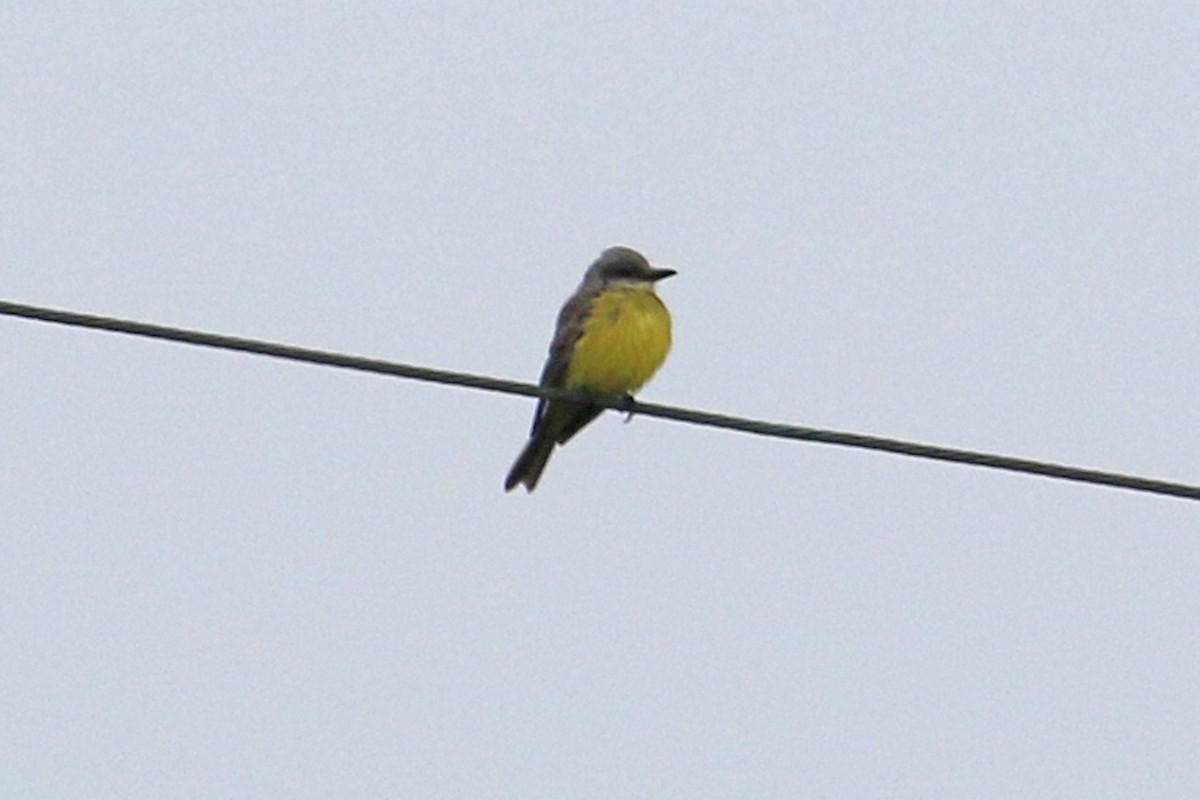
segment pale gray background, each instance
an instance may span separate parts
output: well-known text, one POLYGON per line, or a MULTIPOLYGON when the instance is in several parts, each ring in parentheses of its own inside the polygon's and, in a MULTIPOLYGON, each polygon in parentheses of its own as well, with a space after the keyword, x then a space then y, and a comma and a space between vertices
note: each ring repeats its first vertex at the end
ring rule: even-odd
MULTIPOLYGON (((0 427, 0 776, 4 797, 872 798, 1195 797, 1200 791, 1200 513, 1196 503, 940 464, 607 415, 555 457, 537 494, 503 494, 500 484, 528 429, 531 401, 91 332, 0 318, 3 418, 0 427)), ((474 3, 13 4, 0 9, 0 297, 525 380, 537 377, 558 306, 602 247, 623 241, 680 272, 661 289, 676 318, 676 350, 644 399, 1199 482, 1200 11, 1195 4, 807 4, 798 6, 474 3)))

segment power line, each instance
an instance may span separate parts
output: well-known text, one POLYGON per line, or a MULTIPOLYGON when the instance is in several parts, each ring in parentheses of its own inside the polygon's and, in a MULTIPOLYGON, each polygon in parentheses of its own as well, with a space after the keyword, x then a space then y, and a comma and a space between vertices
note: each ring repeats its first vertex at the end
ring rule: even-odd
POLYGON ((53 323, 146 337, 405 378, 525 396, 583 400, 611 409, 766 436, 887 452, 906 456, 985 467, 1200 501, 1200 486, 960 449, 956 449, 859 434, 774 423, 659 404, 590 397, 575 392, 485 376, 417 366, 231 336, 9 302, 0 300, 0 314, 53 323))

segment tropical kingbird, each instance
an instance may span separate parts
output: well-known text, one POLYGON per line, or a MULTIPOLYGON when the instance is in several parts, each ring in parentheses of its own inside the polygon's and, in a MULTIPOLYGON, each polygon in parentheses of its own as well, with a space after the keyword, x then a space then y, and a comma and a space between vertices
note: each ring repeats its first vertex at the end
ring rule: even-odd
MULTIPOLYGON (((608 398, 629 397, 650 379, 665 359, 671 343, 671 323, 669 313, 654 291, 655 282, 676 274, 673 269, 655 268, 639 253, 627 247, 616 246, 606 249, 587 271, 579 287, 561 309, 539 385, 570 389, 608 398)), ((555 446, 563 444, 604 410, 599 406, 585 402, 541 398, 536 408, 529 442, 516 460, 505 481, 506 492, 519 483, 533 491, 555 446)))

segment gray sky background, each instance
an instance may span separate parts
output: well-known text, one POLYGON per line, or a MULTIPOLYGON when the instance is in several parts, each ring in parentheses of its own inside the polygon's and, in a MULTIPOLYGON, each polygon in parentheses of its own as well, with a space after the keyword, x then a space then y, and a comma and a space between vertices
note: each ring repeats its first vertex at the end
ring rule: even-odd
MULTIPOLYGON (((528 433, 531 401, 8 319, 0 319, 4 409, 0 432, 0 775, 6 797, 930 798, 1095 797, 1175 798, 1200 795, 1200 507, 1188 502, 994 472, 607 415, 555 456, 536 494, 504 494, 501 480, 528 433)), ((661 290, 675 317, 676 349, 644 400, 1199 482, 1200 12, 1193 2, 1114 7, 1073 4, 613 4, 591 10, 572 4, 14 4, 0 11, 0 297, 517 379, 537 378, 558 307, 602 248, 621 241, 680 271, 661 290)))

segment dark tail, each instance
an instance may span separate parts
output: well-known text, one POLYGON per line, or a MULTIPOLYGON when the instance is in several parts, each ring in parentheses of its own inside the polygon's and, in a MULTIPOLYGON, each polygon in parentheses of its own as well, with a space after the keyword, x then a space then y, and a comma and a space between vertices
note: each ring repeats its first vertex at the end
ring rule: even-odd
POLYGON ((555 436, 549 435, 544 429, 535 433, 516 460, 507 477, 504 485, 505 491, 510 491, 519 483, 524 485, 529 493, 533 491, 546 465, 555 445, 555 436))

